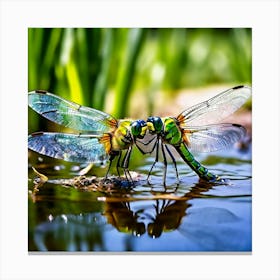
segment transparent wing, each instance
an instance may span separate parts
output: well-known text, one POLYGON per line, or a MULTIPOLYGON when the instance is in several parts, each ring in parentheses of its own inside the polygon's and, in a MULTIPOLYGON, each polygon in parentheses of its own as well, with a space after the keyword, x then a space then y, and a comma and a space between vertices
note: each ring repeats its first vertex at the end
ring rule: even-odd
POLYGON ((158 135, 152 134, 149 132, 147 132, 144 138, 139 140, 137 138, 135 143, 137 147, 143 154, 152 153, 154 150, 157 139, 158 139, 157 136, 158 135))
POLYGON ((28 94, 28 98, 29 106, 38 113, 50 120, 56 123, 76 130, 85 131, 91 131, 97 133, 101 133, 108 132, 114 129, 117 125, 117 120, 108 114, 98 110, 79 105, 75 103, 66 100, 60 97, 45 91, 33 91, 28 94))
POLYGON ((251 95, 251 88, 247 86, 237 86, 221 93, 206 101, 193 106, 186 110, 181 113, 177 118, 180 124, 180 128, 186 128, 189 126, 193 126, 206 125, 219 122, 227 117, 233 113, 242 106, 251 95))
POLYGON ((212 125, 203 126, 195 127, 190 127, 184 130, 184 140, 187 145, 192 151, 203 152, 208 152, 220 150, 229 148, 235 143, 241 140, 246 134, 246 130, 243 126, 235 124, 216 124, 212 125))
POLYGON ((103 144, 99 143, 99 139, 95 136, 83 134, 79 135, 72 134, 56 133, 49 133, 40 132, 29 135, 28 140, 28 148, 43 155, 72 162, 93 163, 102 163, 108 159, 108 155, 106 152, 103 144))

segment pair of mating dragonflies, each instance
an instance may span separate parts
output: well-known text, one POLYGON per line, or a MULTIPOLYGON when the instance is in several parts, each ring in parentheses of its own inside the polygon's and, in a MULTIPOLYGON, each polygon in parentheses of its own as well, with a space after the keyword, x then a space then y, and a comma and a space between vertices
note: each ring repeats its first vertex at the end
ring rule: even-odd
POLYGON ((72 162, 99 164, 109 160, 109 166, 105 178, 107 178, 113 160, 117 157, 117 172, 120 177, 119 167, 123 169, 126 179, 132 181, 128 168, 132 149, 134 145, 144 154, 155 152, 155 158, 147 178, 148 182, 152 171, 159 158, 160 150, 163 157, 164 168, 163 175, 163 184, 166 185, 167 155, 172 159, 176 173, 176 177, 179 183, 178 172, 172 146, 195 173, 202 179, 211 182, 218 182, 223 181, 220 177, 209 172, 207 168, 198 162, 189 150, 200 152, 209 152, 228 148, 245 137, 246 131, 242 125, 227 123, 219 123, 242 106, 251 95, 251 88, 247 86, 237 86, 222 92, 210 99, 186 109, 176 117, 159 117, 155 116, 149 117, 146 121, 125 119, 119 120, 104 112, 74 103, 48 92, 41 90, 33 91, 28 94, 29 106, 42 116, 58 124, 78 131, 78 133, 39 132, 33 133, 28 137, 28 147, 32 150, 47 156, 72 162), (122 158, 122 151, 126 152, 122 158))

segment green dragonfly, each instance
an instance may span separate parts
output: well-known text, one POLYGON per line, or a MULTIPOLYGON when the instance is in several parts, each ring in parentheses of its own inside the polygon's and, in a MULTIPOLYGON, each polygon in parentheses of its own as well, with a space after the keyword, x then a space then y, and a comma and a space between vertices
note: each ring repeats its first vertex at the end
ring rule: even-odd
POLYGON ((153 142, 151 150, 145 153, 151 153, 156 150, 155 160, 152 165, 148 176, 148 180, 155 165, 158 161, 159 153, 159 148, 161 148, 164 166, 163 183, 165 186, 167 167, 166 152, 168 153, 175 167, 177 181, 179 182, 179 178, 175 159, 170 149, 169 145, 173 146, 180 156, 201 179, 211 182, 224 182, 224 180, 208 171, 208 169, 198 162, 191 153, 189 149, 196 152, 207 152, 216 151, 224 148, 228 148, 244 137, 246 133, 246 129, 242 126, 238 124, 222 123, 218 123, 233 113, 242 106, 251 95, 251 88, 247 86, 238 86, 227 90, 219 94, 208 100, 193 106, 183 112, 176 117, 148 117, 147 122, 148 130, 147 137, 150 137, 149 141, 142 144, 147 145, 153 142))
POLYGON ((110 163, 105 178, 107 178, 113 159, 118 157, 117 166, 118 175, 120 176, 119 167, 123 168, 125 175, 128 181, 128 175, 132 182, 128 167, 133 144, 137 144, 137 140, 144 138, 147 130, 147 126, 145 120, 132 120, 126 119, 122 120, 118 120, 108 114, 101 111, 74 103, 46 91, 39 90, 28 93, 28 102, 30 107, 35 111, 44 117, 60 125, 79 131, 77 134, 52 132, 35 132, 28 136, 28 148, 43 155, 71 162, 98 164, 104 164, 108 159, 110 163), (126 150, 126 152, 121 163, 122 150, 126 150))

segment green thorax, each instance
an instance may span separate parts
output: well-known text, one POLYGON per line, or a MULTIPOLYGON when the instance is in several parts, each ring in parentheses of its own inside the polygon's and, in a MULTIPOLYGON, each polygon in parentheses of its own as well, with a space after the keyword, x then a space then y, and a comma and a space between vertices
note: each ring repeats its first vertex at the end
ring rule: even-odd
POLYGON ((175 118, 171 117, 163 117, 162 120, 164 125, 163 140, 167 143, 173 145, 179 145, 182 141, 182 133, 179 127, 176 122, 177 122, 175 118))

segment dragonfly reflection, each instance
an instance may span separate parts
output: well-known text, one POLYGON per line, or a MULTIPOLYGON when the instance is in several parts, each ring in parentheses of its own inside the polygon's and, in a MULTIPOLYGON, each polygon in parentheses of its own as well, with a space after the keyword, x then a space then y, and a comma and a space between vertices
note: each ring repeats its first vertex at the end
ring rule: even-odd
POLYGON ((107 222, 113 226, 119 231, 124 233, 131 234, 138 237, 146 233, 153 238, 157 238, 161 236, 163 232, 168 232, 173 231, 179 228, 183 219, 187 214, 187 209, 192 206, 188 201, 194 198, 203 197, 205 192, 211 189, 214 186, 206 183, 208 182, 199 181, 190 191, 179 197, 174 197, 174 199, 156 199, 157 195, 155 193, 155 199, 153 205, 154 211, 147 211, 147 209, 139 209, 134 212, 131 206, 134 202, 126 201, 121 198, 116 202, 116 198, 112 197, 112 203, 110 196, 106 197, 104 207, 105 209, 104 214, 107 218, 107 222))

